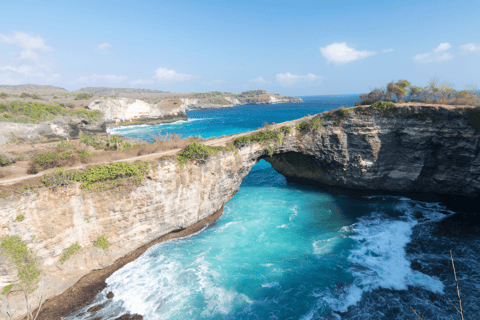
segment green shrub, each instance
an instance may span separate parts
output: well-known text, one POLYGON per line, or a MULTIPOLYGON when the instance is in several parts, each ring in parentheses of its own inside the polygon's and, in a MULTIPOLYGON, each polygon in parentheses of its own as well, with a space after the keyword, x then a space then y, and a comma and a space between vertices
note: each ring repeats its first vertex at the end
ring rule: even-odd
POLYGON ((108 249, 112 244, 108 242, 107 238, 106 238, 105 234, 103 234, 96 239, 98 240, 94 242, 94 246, 97 247, 102 248, 107 254, 108 250, 108 249))
POLYGON ((24 215, 20 214, 21 215, 16 216, 15 220, 16 222, 20 222, 24 220, 25 219, 24 215))
POLYGON ((385 117, 390 114, 395 114, 400 111, 397 107, 395 103, 382 101, 374 102, 371 106, 371 108, 379 112, 382 117, 385 117))
POLYGON ((349 111, 343 106, 340 107, 340 108, 333 111, 331 112, 334 114, 338 117, 342 119, 343 119, 349 116, 348 115, 349 111))
POLYGON ((1 295, 6 295, 12 290, 13 286, 13 284, 9 284, 11 285, 8 285, 4 287, 3 288, 1 295))
POLYGON ((74 111, 70 111, 69 114, 72 116, 77 116, 77 117, 85 119, 91 122, 97 122, 101 120, 102 114, 99 110, 87 111, 89 110, 78 110, 74 111))
POLYGON ((111 150, 119 150, 120 147, 123 141, 122 136, 120 135, 112 135, 107 139, 105 141, 106 148, 107 148, 111 150))
POLYGON ((254 143, 258 143, 262 144, 273 140, 277 142, 277 143, 281 143, 282 139, 282 135, 280 132, 272 131, 260 131, 248 136, 243 136, 236 139, 235 138, 234 145, 237 146, 241 146, 254 143))
POLYGON ((133 163, 121 162, 105 165, 101 165, 90 167, 86 173, 76 173, 71 180, 78 181, 83 181, 80 187, 88 191, 96 189, 97 190, 106 189, 119 186, 130 182, 131 183, 138 184, 144 181, 146 175, 149 173, 150 169, 149 163, 144 161, 141 161, 133 163))
POLYGON ((73 181, 73 176, 74 178, 75 172, 73 171, 67 171, 63 168, 57 167, 54 172, 41 178, 42 183, 46 186, 54 186, 56 187, 68 185, 69 183, 73 181))
MULTIPOLYGON (((28 249, 26 243, 18 236, 7 236, 9 235, 0 237, 1 247, 6 255, 15 266, 18 273, 16 277, 20 280, 13 285, 18 287, 27 293, 32 293, 36 288, 40 278, 39 262, 34 252, 30 249, 28 249)), ((2 292, 6 294, 13 288, 13 286, 8 289, 4 288, 2 292)))
POLYGON ((71 143, 65 140, 61 140, 56 146, 56 148, 66 148, 64 149, 74 148, 74 145, 71 143))
POLYGON ((37 173, 41 170, 68 165, 72 164, 78 159, 83 162, 87 157, 94 154, 83 149, 64 150, 61 148, 57 149, 57 150, 36 155, 31 162, 27 173, 33 174, 37 173))
POLYGON ((0 165, 1 167, 6 166, 10 164, 11 164, 11 160, 10 162, 8 158, 4 156, 0 156, 0 165))
POLYGON ((284 135, 288 135, 292 130, 293 129, 287 126, 283 126, 278 129, 280 133, 282 133, 284 135))
POLYGON ((93 94, 89 93, 81 93, 76 95, 75 100, 87 100, 91 98, 92 96, 93 98, 93 94))
POLYGON ((0 93, 0 98, 3 99, 7 98, 8 96, 8 94, 4 93, 0 93))
POLYGON ((8 197, 8 196, 12 194, 6 194, 0 193, 0 199, 8 197))
POLYGON ((67 248, 64 248, 63 251, 62 255, 60 259, 61 263, 62 264, 72 256, 73 254, 81 249, 81 246, 80 246, 77 241, 76 243, 67 248))
POLYGON ((309 120, 301 122, 296 124, 297 131, 298 130, 302 132, 308 132, 317 131, 322 128, 324 128, 326 124, 325 123, 320 115, 318 115, 309 120))
POLYGON ((230 148, 220 147, 212 147, 197 143, 193 142, 183 149, 179 155, 177 155, 177 159, 182 169, 184 164, 191 160, 195 160, 200 163, 205 163, 212 154, 216 154, 220 151, 225 150, 230 148))
MULTIPOLYGON (((24 193, 25 191, 34 189, 35 188, 39 188, 43 186, 41 185, 27 185, 29 184, 25 185, 21 188, 20 193, 24 193)), ((35 193, 35 190, 34 191, 35 193)))
POLYGON ((97 141, 96 137, 94 136, 89 136, 82 133, 80 137, 80 143, 84 143, 87 145, 93 146, 96 149, 102 149, 103 147, 103 142, 101 141, 97 141))
POLYGON ((32 96, 30 94, 26 93, 22 93, 20 96, 20 98, 29 98, 32 96))

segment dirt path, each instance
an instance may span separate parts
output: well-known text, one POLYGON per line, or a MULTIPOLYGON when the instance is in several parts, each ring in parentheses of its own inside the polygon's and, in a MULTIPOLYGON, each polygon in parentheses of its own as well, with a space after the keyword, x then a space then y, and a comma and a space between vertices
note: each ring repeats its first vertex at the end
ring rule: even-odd
MULTIPOLYGON (((177 148, 179 149, 174 149, 140 156, 129 158, 112 161, 104 162, 91 163, 83 165, 72 167, 64 168, 68 170, 84 169, 89 166, 95 165, 106 164, 117 162, 134 162, 140 160, 152 160, 164 156, 170 155, 174 155, 183 149, 177 148)), ((200 142, 202 144, 210 146, 217 146, 229 141, 232 140, 232 141, 238 137, 250 134, 253 132, 246 132, 244 133, 230 135, 226 137, 218 139, 211 140, 200 142)), ((53 171, 55 169, 50 169, 37 174, 31 175, 27 175, 15 178, 3 180, 0 181, 0 185, 6 185, 15 183, 24 180, 42 176, 48 173, 53 171)))

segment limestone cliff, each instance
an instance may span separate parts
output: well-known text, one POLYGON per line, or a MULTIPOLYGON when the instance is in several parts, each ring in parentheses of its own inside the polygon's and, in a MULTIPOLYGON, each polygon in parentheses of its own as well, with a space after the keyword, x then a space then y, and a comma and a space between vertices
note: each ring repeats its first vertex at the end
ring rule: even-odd
MULTIPOLYGON (((480 133, 478 129, 479 117, 468 108, 409 105, 403 105, 388 110, 363 107, 339 110, 276 125, 274 129, 286 125, 293 130, 282 137, 282 142, 255 143, 213 155, 203 164, 189 162, 181 169, 176 160, 154 160, 147 180, 127 192, 85 192, 76 184, 55 189, 43 188, 37 193, 26 193, 0 199, 0 235, 18 235, 40 255, 44 274, 37 293, 49 298, 62 292, 90 271, 110 265, 117 259, 167 233, 189 226, 219 210, 238 190, 242 180, 259 159, 265 159, 279 172, 292 181, 308 182, 327 188, 333 187, 356 190, 427 193, 443 195, 458 195, 473 198, 480 196, 480 133), (63 264, 59 261, 63 250, 77 241, 83 248, 63 264), (107 253, 91 244, 103 233, 112 244, 107 253), (14 220, 21 213, 26 219, 18 223, 14 220)), ((10 283, 15 276, 14 269, 0 258, 0 286, 10 283)), ((24 311, 22 298, 12 297, 11 306, 18 314, 24 311)))
POLYGON ((169 120, 174 120, 187 119, 185 112, 185 108, 180 105, 179 107, 168 110, 163 109, 156 105, 148 103, 144 101, 136 99, 121 98, 111 99, 110 98, 106 100, 102 99, 93 100, 88 106, 88 109, 101 111, 103 115, 102 118, 105 122, 113 124, 120 122, 137 121, 147 121, 158 120, 162 121, 169 120))
POLYGON ((304 101, 300 98, 296 97, 285 97, 267 93, 259 95, 250 97, 244 97, 226 96, 228 95, 223 96, 219 101, 215 101, 215 99, 189 98, 181 98, 182 106, 188 110, 197 109, 210 109, 227 108, 231 108, 238 105, 257 104, 265 104, 288 103, 298 103, 304 101))
POLYGON ((40 122, 39 124, 27 123, 0 122, 0 145, 12 142, 21 141, 25 142, 38 141, 44 138, 48 139, 53 138, 62 138, 60 139, 74 138, 79 136, 80 131, 93 134, 96 133, 101 133, 106 131, 106 124, 103 122, 90 122, 84 119, 76 118, 65 117, 57 118, 51 121, 40 122))
POLYGON ((326 187, 332 186, 360 190, 383 191, 476 197, 480 196, 480 132, 478 126, 478 109, 467 107, 463 108, 414 105, 400 105, 389 113, 383 113, 368 107, 351 108, 344 118, 334 116, 330 113, 319 117, 326 125, 309 133, 298 133, 295 139, 289 138, 278 150, 276 155, 267 159, 277 171, 292 181, 303 181, 326 187))
MULTIPOLYGON (((18 235, 40 256, 43 276, 31 305, 37 305, 40 293, 47 299, 61 293, 72 285, 88 272, 105 267, 134 250, 170 232, 188 227, 219 210, 238 190, 242 181, 256 161, 250 154, 250 150, 245 149, 235 156, 233 150, 225 154, 217 156, 206 164, 201 166, 190 163, 181 169, 176 160, 155 161, 148 179, 139 186, 126 193, 115 192, 87 193, 80 189, 78 183, 68 188, 44 188, 37 193, 27 193, 0 199, 0 235, 18 235), (63 250, 77 242, 83 248, 62 264, 60 260, 63 250), (102 233, 113 245, 105 252, 92 244, 102 233), (25 216, 25 220, 18 222, 14 220, 21 214, 25 216)), ((0 288, 8 284, 16 277, 15 269, 4 264, 5 259, 0 257, 0 288)), ((25 314, 23 296, 11 296, 10 306, 14 314, 25 314)), ((1 296, 0 302, 5 301, 5 297, 1 296)), ((0 319, 4 319, 5 314, 1 314, 0 319)))

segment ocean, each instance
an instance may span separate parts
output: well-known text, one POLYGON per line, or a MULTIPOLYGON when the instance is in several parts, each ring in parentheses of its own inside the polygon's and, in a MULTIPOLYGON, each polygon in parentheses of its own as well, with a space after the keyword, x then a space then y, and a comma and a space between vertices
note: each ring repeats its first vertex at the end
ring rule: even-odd
MULTIPOLYGON (((261 160, 244 180, 238 193, 226 204, 224 213, 218 221, 187 237, 168 241, 151 247, 139 258, 114 273, 107 281, 108 286, 97 295, 93 303, 64 318, 69 320, 114 319, 125 313, 144 315, 145 320, 219 319, 417 319, 410 306, 427 320, 460 318, 447 299, 458 301, 449 253, 452 249, 463 298, 462 304, 468 318, 480 319, 480 222, 470 212, 457 212, 439 202, 424 202, 403 197, 379 195, 364 197, 351 197, 288 182, 266 162, 261 160), (90 306, 104 302, 106 307, 94 314, 85 312, 90 306), (105 297, 110 290, 115 294, 111 300, 105 297)), ((196 110, 187 112, 189 120, 154 126, 137 126, 112 129, 111 132, 147 140, 159 132, 180 134, 184 137, 195 136, 209 137, 254 130, 266 123, 279 123, 343 106, 350 107, 358 100, 358 95, 303 96, 304 103, 238 106, 230 109, 196 110)))

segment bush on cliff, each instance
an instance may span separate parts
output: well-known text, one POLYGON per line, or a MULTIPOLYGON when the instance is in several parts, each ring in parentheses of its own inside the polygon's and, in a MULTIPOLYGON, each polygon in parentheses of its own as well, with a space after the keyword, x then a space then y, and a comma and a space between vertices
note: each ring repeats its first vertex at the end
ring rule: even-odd
POLYGON ((149 162, 143 161, 133 163, 121 162, 105 165, 94 166, 89 168, 86 173, 75 173, 72 179, 74 181, 81 181, 82 183, 80 187, 87 191, 94 190, 103 190, 125 185, 132 184, 137 185, 144 181, 145 177, 150 171, 150 167, 149 162))
POLYGON ((389 82, 385 88, 376 88, 369 93, 360 95, 360 100, 355 105, 370 105, 379 101, 386 101, 395 102, 395 96, 400 103, 402 100, 411 101, 417 101, 427 103, 432 103, 452 105, 465 105, 480 106, 480 99, 478 89, 474 86, 466 86, 464 90, 456 91, 453 84, 448 82, 439 83, 438 78, 431 78, 425 87, 412 86, 410 82, 406 80, 400 80, 396 82, 389 82))
POLYGON ((93 98, 93 94, 89 93, 81 93, 76 95, 75 100, 87 100, 91 98, 92 96, 93 98))
POLYGON ((76 243, 67 248, 64 248, 63 251, 62 255, 60 259, 62 265, 66 260, 67 260, 74 254, 81 249, 81 246, 80 246, 77 241, 76 243))
POLYGON ((27 172, 30 174, 35 174, 40 171, 52 168, 65 166, 72 165, 78 161, 82 162, 86 161, 87 157, 91 156, 93 152, 89 152, 83 149, 64 150, 66 148, 58 148, 57 150, 49 152, 39 154, 32 160, 30 164, 27 172))
POLYGON ((322 116, 321 115, 317 115, 309 120, 298 123, 296 125, 297 130, 298 130, 304 133, 313 132, 315 132, 322 128, 324 128, 326 124, 323 120, 322 116))
POLYGON ((243 136, 235 139, 234 144, 235 146, 240 147, 249 144, 256 143, 263 144, 270 141, 276 141, 277 143, 281 143, 282 139, 282 134, 281 132, 266 130, 264 131, 260 131, 248 136, 243 136))
POLYGON ((205 163, 211 155, 217 154, 219 151, 226 150, 231 150, 235 147, 233 146, 227 148, 225 147, 212 147, 197 143, 193 142, 183 149, 177 157, 178 163, 182 169, 184 164, 191 160, 195 160, 199 163, 205 163))
POLYGON ((381 101, 371 104, 371 108, 377 111, 381 116, 385 117, 390 114, 396 114, 399 110, 396 105, 397 104, 390 102, 381 101))

